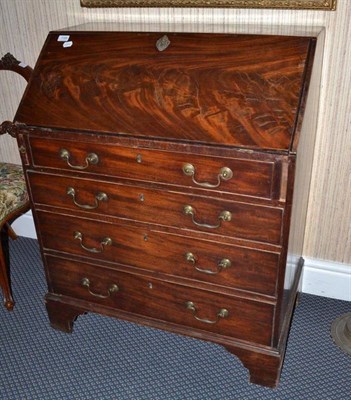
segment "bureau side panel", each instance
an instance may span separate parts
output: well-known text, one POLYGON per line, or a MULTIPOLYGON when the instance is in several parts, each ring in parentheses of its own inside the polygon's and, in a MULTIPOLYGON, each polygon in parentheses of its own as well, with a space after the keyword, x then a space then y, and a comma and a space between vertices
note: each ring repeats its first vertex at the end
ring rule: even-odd
MULTIPOLYGON (((279 282, 279 289, 281 298, 280 309, 276 317, 275 336, 275 343, 277 344, 280 337, 281 342, 286 338, 289 325, 289 321, 295 299, 295 289, 294 285, 297 278, 297 272, 299 265, 299 261, 302 255, 305 231, 306 219, 309 195, 315 143, 319 106, 320 82, 323 56, 324 42, 324 31, 322 31, 318 37, 315 50, 314 61, 306 103, 301 105, 306 109, 301 113, 305 116, 301 122, 301 128, 299 138, 295 140, 292 147, 293 153, 296 152, 296 160, 294 154, 289 157, 289 185, 293 184, 292 203, 290 227, 290 231, 286 239, 288 241, 287 252, 287 260, 285 272, 284 282, 279 282)), ((288 222, 286 228, 288 228, 288 222)))

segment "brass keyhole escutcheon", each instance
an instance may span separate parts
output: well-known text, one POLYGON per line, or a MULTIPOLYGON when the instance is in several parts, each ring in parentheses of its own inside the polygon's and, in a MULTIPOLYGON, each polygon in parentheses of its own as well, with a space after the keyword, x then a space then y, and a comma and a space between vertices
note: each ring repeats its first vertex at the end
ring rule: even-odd
POLYGON ((163 36, 157 40, 156 45, 157 50, 161 52, 167 49, 171 43, 167 35, 165 35, 163 36))

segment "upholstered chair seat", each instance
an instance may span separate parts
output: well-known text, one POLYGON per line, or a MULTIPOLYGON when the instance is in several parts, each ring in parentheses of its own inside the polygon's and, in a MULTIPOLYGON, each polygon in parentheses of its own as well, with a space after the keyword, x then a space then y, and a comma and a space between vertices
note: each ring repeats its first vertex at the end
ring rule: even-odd
POLYGON ((9 262, 8 235, 16 240, 16 235, 12 229, 10 223, 24 212, 29 209, 29 201, 22 167, 18 165, 8 163, 0 162, 0 232, 1 236, 0 257, 0 288, 2 289, 5 307, 9 310, 13 309, 14 303, 11 291, 9 262))
POLYGON ((18 165, 0 162, 0 226, 3 222, 8 220, 9 216, 16 212, 16 211, 25 207, 28 202, 28 196, 24 177, 22 167, 18 165))

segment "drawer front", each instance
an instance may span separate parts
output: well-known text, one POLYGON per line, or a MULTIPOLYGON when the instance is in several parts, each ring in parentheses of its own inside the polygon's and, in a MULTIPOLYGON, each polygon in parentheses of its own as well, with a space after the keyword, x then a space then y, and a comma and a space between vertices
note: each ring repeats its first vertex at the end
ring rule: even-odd
POLYGON ((273 296, 275 295, 277 271, 279 259, 279 254, 262 251, 181 236, 155 230, 119 224, 104 223, 92 220, 39 211, 37 214, 44 248, 88 257, 97 260, 104 260, 195 280, 254 292, 273 296), (107 237, 111 240, 107 245, 101 244, 107 237))
POLYGON ((35 138, 30 139, 34 165, 41 167, 46 167, 71 170, 119 177, 129 179, 139 180, 211 190, 272 199, 279 190, 274 190, 274 181, 276 170, 274 161, 260 161, 230 158, 222 158, 170 152, 125 147, 108 144, 104 144, 35 138), (89 163, 91 154, 96 154, 97 158, 89 163))
POLYGON ((46 256, 51 289, 56 294, 64 295, 115 308, 131 313, 198 329, 208 331, 270 346, 274 306, 269 304, 229 296, 217 295, 215 293, 184 286, 169 283, 139 275, 118 272, 86 263, 79 263, 50 256, 46 256))
POLYGON ((149 189, 142 187, 130 186, 90 180, 29 172, 29 178, 34 202, 70 209, 80 209, 90 213, 107 215, 149 223, 179 228, 183 228, 226 236, 236 237, 245 239, 279 244, 281 239, 282 209, 222 200, 203 196, 194 196, 180 193, 149 189), (94 207, 92 209, 81 208, 82 206, 94 207))

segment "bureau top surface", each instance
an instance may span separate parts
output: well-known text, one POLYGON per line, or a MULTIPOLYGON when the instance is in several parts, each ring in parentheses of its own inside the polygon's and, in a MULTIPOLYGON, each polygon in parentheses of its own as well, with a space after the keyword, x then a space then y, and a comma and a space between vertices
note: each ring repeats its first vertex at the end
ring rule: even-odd
POLYGON ((41 53, 14 120, 27 126, 125 135, 211 144, 219 144, 244 148, 277 151, 289 151, 301 119, 311 63, 315 38, 259 35, 209 34, 161 33, 110 32, 60 32, 50 33, 41 53))

